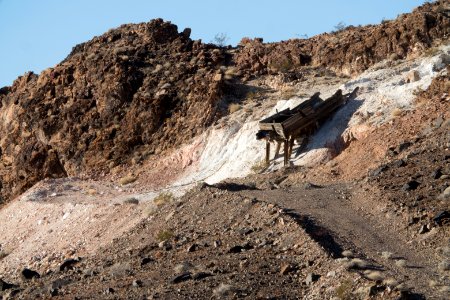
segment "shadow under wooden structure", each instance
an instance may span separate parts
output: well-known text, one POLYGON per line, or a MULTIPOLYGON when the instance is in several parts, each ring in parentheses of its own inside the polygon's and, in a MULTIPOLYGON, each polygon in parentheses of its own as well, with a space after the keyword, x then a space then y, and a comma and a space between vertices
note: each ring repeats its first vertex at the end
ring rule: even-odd
POLYGON ((266 139, 266 163, 268 163, 270 158, 270 142, 277 142, 277 147, 275 153, 275 158, 280 150, 281 144, 283 144, 284 158, 284 166, 288 165, 295 139, 301 139, 300 149, 305 146, 308 138, 314 131, 336 111, 343 105, 349 101, 355 99, 359 88, 357 87, 350 93, 344 95, 340 89, 333 96, 323 101, 319 96, 319 92, 315 93, 312 97, 292 109, 288 108, 260 121, 259 124, 259 130, 256 135, 258 140, 266 139))

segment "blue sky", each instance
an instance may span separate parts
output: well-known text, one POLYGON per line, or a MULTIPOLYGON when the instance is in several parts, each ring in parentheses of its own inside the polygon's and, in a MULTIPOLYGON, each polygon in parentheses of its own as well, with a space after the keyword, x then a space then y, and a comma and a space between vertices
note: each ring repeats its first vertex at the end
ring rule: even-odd
POLYGON ((178 25, 180 31, 187 27, 192 28, 192 39, 201 39, 206 42, 212 41, 216 33, 224 33, 229 37, 228 44, 236 44, 243 37, 263 37, 266 42, 277 41, 298 37, 305 34, 309 36, 333 30, 335 25, 342 21, 348 25, 360 25, 379 23, 383 18, 392 19, 401 13, 408 12, 425 1, 421 0, 285 0, 229 0, 225 1, 207 0, 125 0, 0 0, 0 87, 12 84, 13 80, 27 71, 39 72, 58 63, 66 57, 74 45, 88 40, 124 23, 135 23, 144 22, 159 17, 178 25))

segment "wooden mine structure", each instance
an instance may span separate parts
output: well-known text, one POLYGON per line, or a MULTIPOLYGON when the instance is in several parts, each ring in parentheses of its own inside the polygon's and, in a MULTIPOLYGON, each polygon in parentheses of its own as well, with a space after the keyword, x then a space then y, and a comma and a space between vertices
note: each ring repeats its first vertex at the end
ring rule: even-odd
POLYGON ((353 100, 356 96, 359 88, 357 87, 350 93, 344 95, 340 89, 333 96, 323 101, 319 96, 319 92, 315 94, 310 98, 292 109, 286 109, 275 114, 259 122, 259 130, 256 135, 258 140, 266 139, 266 163, 269 163, 270 149, 270 142, 277 142, 277 146, 275 158, 278 154, 282 143, 283 144, 284 154, 284 165, 288 165, 295 139, 302 139, 302 145, 312 133, 339 108, 350 100, 353 100))

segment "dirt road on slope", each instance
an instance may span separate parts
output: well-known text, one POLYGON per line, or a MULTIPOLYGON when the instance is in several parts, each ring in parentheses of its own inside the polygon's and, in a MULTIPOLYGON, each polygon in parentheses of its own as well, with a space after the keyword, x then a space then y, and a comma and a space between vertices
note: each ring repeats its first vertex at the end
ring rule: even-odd
MULTIPOLYGON (((369 265, 360 267, 358 272, 364 273, 363 269, 375 269, 381 272, 383 278, 393 278, 404 286, 419 294, 424 295, 428 299, 443 299, 441 294, 429 286, 430 280, 438 280, 437 263, 432 260, 436 259, 426 251, 419 250, 415 242, 405 240, 403 232, 406 230, 394 212, 388 212, 381 201, 374 201, 367 191, 353 185, 345 185, 317 186, 309 183, 303 186, 284 189, 247 191, 241 192, 246 195, 284 207, 302 223, 307 232, 333 256, 341 256, 343 250, 349 250, 354 253, 346 256, 363 258, 369 265)), ((417 294, 418 299, 422 298, 417 294)))

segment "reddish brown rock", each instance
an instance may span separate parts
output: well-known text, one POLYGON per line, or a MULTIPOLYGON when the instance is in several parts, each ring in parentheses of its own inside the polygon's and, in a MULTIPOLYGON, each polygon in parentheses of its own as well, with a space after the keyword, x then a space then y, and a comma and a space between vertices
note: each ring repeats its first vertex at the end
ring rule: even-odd
POLYGON ((0 125, 0 146, 1 162, 0 167, 1 197, 6 199, 19 194, 41 179, 48 177, 59 177, 108 172, 110 166, 128 163, 134 157, 146 157, 155 151, 159 152, 189 140, 220 117, 219 101, 222 93, 222 81, 218 79, 218 73, 225 60, 225 52, 212 45, 207 45, 189 39, 189 30, 178 33, 177 26, 159 19, 147 23, 124 25, 90 41, 76 46, 65 60, 54 68, 43 71, 39 76, 30 72, 18 78, 11 86, 0 89, 0 113, 3 120, 0 125))
POLYGON ((234 59, 239 69, 244 73, 256 76, 263 74, 284 73, 296 70, 302 66, 325 67, 339 74, 348 75, 354 75, 360 73, 379 61, 389 58, 403 58, 420 54, 426 49, 432 46, 434 41, 444 40, 448 38, 450 31, 450 20, 446 8, 446 1, 438 1, 434 3, 427 3, 416 9, 410 14, 404 14, 391 21, 386 21, 379 25, 372 25, 361 27, 350 26, 338 32, 320 34, 309 39, 294 39, 277 43, 263 43, 261 39, 253 39, 245 38, 241 41, 239 51, 235 54, 234 59))

